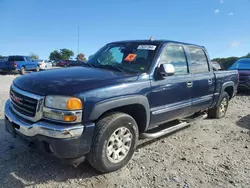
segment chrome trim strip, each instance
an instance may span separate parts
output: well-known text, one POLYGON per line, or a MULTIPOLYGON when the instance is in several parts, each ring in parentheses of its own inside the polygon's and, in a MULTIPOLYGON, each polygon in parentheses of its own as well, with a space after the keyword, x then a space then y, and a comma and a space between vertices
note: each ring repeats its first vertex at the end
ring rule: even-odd
POLYGON ((182 104, 175 103, 175 105, 172 104, 170 107, 170 105, 164 106, 160 109, 158 110, 154 110, 153 109, 152 114, 155 115, 168 112, 174 110, 181 109, 179 108, 184 108, 190 106, 190 107, 194 104, 203 103, 201 102, 207 101, 212 99, 213 95, 214 94, 210 94, 210 95, 203 96, 197 99, 188 100, 191 102, 180 103, 182 104))
POLYGON ((170 111, 179 109, 180 108, 184 108, 190 106, 191 106, 191 102, 187 102, 182 104, 172 106, 174 105, 169 106, 171 107, 165 107, 165 108, 153 111, 152 112, 153 115, 155 115, 163 113, 170 111))
MULTIPOLYGON (((17 124, 21 128, 15 128, 15 130, 23 135, 30 137, 36 136, 37 135, 41 135, 54 138, 75 138, 81 136, 84 130, 84 125, 80 124, 67 126, 65 125, 56 125, 45 121, 41 121, 34 123, 29 123, 17 117, 16 116, 16 115, 11 112, 11 101, 9 100, 8 99, 5 105, 5 115, 10 122, 17 124)), ((85 126, 94 126, 94 123, 90 124, 85 126)))
POLYGON ((198 98, 194 99, 193 98, 192 104, 197 104, 210 100, 212 100, 213 94, 211 94, 209 95, 203 96, 197 99, 198 98))

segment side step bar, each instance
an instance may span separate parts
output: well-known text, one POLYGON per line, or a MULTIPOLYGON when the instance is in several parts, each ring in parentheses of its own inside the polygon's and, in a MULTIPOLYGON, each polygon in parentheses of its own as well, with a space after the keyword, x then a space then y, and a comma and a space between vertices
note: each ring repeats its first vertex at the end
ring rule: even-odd
POLYGON ((208 115, 206 114, 208 113, 203 113, 201 114, 184 119, 181 120, 182 122, 176 125, 174 125, 170 127, 168 127, 159 131, 151 132, 154 130, 150 130, 150 132, 146 132, 141 134, 141 138, 152 138, 150 139, 158 138, 167 134, 169 134, 176 131, 184 128, 189 126, 190 124, 191 123, 198 120, 206 119, 208 115))
POLYGON ((190 123, 200 120, 205 119, 209 116, 208 115, 207 113, 202 113, 202 114, 194 116, 191 118, 191 117, 184 119, 182 119, 182 121, 186 121, 186 122, 190 123))
POLYGON ((190 124, 186 122, 182 122, 182 123, 176 125, 162 130, 158 132, 152 133, 148 133, 146 132, 141 134, 142 138, 158 138, 167 134, 169 134, 173 132, 186 127, 190 125, 190 124))

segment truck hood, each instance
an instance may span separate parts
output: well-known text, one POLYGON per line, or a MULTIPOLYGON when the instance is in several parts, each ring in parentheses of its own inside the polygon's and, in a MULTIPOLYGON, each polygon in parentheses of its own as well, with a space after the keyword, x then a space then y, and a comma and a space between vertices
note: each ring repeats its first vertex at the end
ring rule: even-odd
POLYGON ((52 70, 44 71, 36 73, 31 73, 24 76, 20 76, 14 80, 14 85, 20 89, 25 91, 44 96, 47 95, 69 95, 73 96, 86 91, 103 87, 111 85, 115 85, 120 83, 124 83, 131 82, 137 80, 138 75, 133 74, 129 74, 100 69, 83 67, 73 67, 71 68, 67 68, 52 70))

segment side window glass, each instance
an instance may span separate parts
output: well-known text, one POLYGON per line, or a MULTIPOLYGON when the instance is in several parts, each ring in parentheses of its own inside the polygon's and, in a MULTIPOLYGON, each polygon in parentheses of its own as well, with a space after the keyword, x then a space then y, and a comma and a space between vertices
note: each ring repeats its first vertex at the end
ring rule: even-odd
POLYGON ((183 47, 179 45, 174 45, 170 44, 172 45, 167 45, 164 49, 161 55, 160 61, 166 63, 171 64, 174 66, 175 70, 175 75, 179 75, 186 74, 188 73, 187 62, 185 55, 185 53, 183 47))
POLYGON ((190 53, 191 63, 190 65, 192 73, 200 73, 209 72, 209 68, 207 59, 205 53, 202 49, 195 47, 188 47, 189 55, 190 53))
POLYGON ((32 60, 28 57, 26 57, 26 61, 30 62, 32 60))

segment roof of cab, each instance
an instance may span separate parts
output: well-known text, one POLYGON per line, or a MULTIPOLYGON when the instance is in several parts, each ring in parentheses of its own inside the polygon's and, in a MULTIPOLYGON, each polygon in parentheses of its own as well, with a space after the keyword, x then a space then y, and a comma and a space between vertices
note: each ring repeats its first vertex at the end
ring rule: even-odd
POLYGON ((136 42, 141 43, 139 42, 144 43, 152 44, 156 44, 160 45, 158 44, 173 43, 186 45, 190 45, 202 48, 204 48, 204 46, 193 44, 181 42, 168 40, 125 40, 123 41, 110 42, 113 43, 131 43, 136 42))

